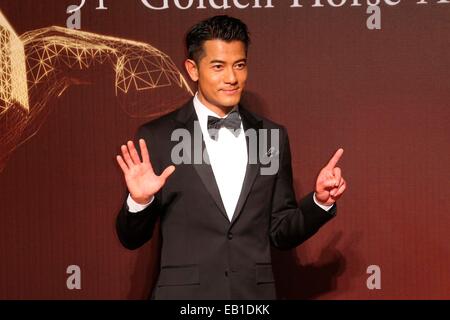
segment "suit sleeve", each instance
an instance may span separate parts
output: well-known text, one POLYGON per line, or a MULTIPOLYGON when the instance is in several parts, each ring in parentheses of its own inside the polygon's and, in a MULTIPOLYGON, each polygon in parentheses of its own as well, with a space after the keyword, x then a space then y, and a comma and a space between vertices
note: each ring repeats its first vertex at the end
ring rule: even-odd
POLYGON ((337 209, 336 204, 328 211, 324 210, 314 203, 312 192, 307 195, 297 204, 293 187, 291 155, 289 140, 286 130, 282 127, 280 137, 282 142, 280 150, 280 165, 275 185, 272 201, 272 206, 270 236, 272 245, 280 249, 291 249, 301 244, 317 232, 321 226, 334 217, 337 209))
MULTIPOLYGON (((162 211, 162 189, 157 193, 152 203, 145 209, 139 212, 130 212, 126 200, 129 193, 127 190, 125 199, 116 219, 116 231, 121 244, 126 248, 132 250, 136 249, 140 247, 152 238, 155 226, 162 211)), ((142 138, 146 141, 151 159, 150 160, 155 171, 158 172, 159 168, 159 163, 155 153, 152 152, 154 146, 152 136, 148 128, 140 127, 136 135, 136 140, 142 138)), ((140 155, 139 143, 136 147, 140 155)))

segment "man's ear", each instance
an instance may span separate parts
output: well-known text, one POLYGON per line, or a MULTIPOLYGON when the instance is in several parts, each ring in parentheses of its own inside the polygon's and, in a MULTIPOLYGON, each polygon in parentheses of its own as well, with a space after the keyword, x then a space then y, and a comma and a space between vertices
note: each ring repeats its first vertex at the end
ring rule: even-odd
POLYGON ((192 81, 197 82, 199 78, 198 67, 195 61, 191 59, 187 59, 186 61, 185 59, 185 67, 192 81))

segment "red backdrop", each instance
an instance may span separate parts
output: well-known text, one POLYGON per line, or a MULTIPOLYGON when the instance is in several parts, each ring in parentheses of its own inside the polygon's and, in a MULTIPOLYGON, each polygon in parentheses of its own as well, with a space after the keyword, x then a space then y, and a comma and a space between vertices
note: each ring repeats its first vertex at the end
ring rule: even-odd
MULTIPOLYGON (((96 10, 96 1, 88 1, 81 11, 81 30, 149 43, 169 55, 180 70, 185 56, 182 37, 191 25, 208 16, 225 12, 243 19, 250 27, 252 42, 249 53, 250 76, 246 101, 252 102, 252 110, 285 125, 290 135, 296 194, 299 198, 312 190, 317 173, 339 146, 346 150, 340 164, 348 183, 348 190, 339 203, 338 217, 328 224, 314 237, 295 250, 273 253, 280 298, 337 299, 450 299, 450 211, 448 207, 449 192, 450 82, 450 4, 436 4, 418 5, 413 1, 404 1, 396 6, 381 5, 381 30, 369 30, 366 26, 366 6, 352 7, 348 4, 338 8, 310 6, 313 1, 303 1, 303 8, 290 8, 288 2, 273 1, 274 8, 257 8, 217 10, 211 8, 179 10, 172 3, 169 10, 150 10, 139 1, 105 0, 106 10, 96 10), (381 271, 381 289, 369 290, 366 284, 369 265, 378 265, 381 271)), ((115 217, 125 196, 125 185, 115 159, 121 144, 133 136, 137 127, 150 117, 129 117, 115 95, 113 70, 101 66, 91 70, 87 82, 70 87, 46 106, 48 114, 36 134, 13 152, 0 175, 0 299, 105 299, 146 298, 154 282, 158 264, 158 242, 153 240, 137 251, 128 251, 121 247, 114 230, 115 217), (66 267, 77 264, 81 269, 81 290, 68 290, 66 267)), ((66 26, 66 7, 79 1, 21 1, 1 1, 0 9, 18 34, 54 25, 66 26)), ((178 106, 171 100, 166 110, 178 106)))

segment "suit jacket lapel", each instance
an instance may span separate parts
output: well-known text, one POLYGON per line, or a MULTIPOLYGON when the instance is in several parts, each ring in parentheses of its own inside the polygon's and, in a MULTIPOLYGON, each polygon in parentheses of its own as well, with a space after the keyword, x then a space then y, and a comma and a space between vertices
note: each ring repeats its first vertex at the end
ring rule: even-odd
MULTIPOLYGON (((248 156, 248 161, 244 180, 239 199, 234 212, 231 222, 232 225, 237 219, 240 215, 249 193, 256 178, 260 167, 259 163, 258 158, 254 159, 258 161, 250 161, 252 155, 250 154, 250 140, 249 135, 246 135, 247 152, 248 156)), ((248 132, 248 130, 254 130, 256 134, 256 151, 256 155, 252 156, 255 156, 259 155, 259 137, 258 130, 262 128, 262 121, 257 119, 249 112, 245 109, 240 106, 239 109, 244 129, 244 132, 248 132)))
POLYGON ((210 194, 219 210, 225 219, 229 221, 227 214, 222 201, 216 180, 213 173, 211 165, 203 161, 203 152, 207 152, 201 130, 192 100, 183 107, 177 115, 176 120, 189 131, 191 139, 191 157, 190 161, 205 187, 210 194), (201 163, 199 164, 194 163, 195 141, 195 137, 194 133, 197 133, 197 138, 200 134, 202 147, 202 154, 199 153, 202 158, 201 163))

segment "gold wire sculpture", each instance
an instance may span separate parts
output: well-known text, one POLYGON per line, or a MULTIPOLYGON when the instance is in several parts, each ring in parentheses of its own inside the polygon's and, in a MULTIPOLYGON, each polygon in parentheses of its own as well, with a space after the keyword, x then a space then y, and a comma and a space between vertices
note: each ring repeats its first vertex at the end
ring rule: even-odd
POLYGON ((165 112, 158 106, 149 103, 148 94, 154 94, 158 89, 167 88, 173 93, 175 89, 184 99, 193 93, 184 77, 167 54, 146 43, 55 26, 30 31, 18 36, 4 15, 0 12, 0 173, 11 153, 19 146, 36 134, 49 112, 49 101, 54 97, 60 97, 69 86, 89 83, 79 74, 98 65, 110 65, 114 73, 114 92, 125 111, 131 116, 152 117, 165 112))

